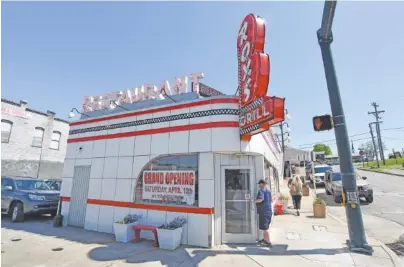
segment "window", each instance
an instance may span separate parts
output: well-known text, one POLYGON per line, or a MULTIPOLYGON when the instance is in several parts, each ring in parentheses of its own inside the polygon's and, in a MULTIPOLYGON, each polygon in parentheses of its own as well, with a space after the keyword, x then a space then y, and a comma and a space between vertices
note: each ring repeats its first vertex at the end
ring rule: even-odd
POLYGON ((52 133, 52 137, 50 145, 50 149, 60 150, 59 149, 60 143, 61 133, 57 131, 55 131, 52 133))
POLYGON ((154 159, 145 165, 138 177, 135 195, 135 202, 138 203, 161 204, 182 205, 191 206, 198 206, 198 154, 183 154, 179 155, 174 155, 162 156, 154 159))
POLYGON ((2 182, 1 186, 3 190, 5 186, 11 186, 13 189, 14 191, 15 187, 13 181, 10 179, 5 178, 1 180, 3 181, 2 182))
POLYGON ((6 120, 2 120, 1 123, 1 142, 4 143, 8 143, 10 138, 12 128, 13 124, 11 121, 6 120))
POLYGON ((51 190, 47 183, 41 180, 33 180, 26 179, 22 180, 16 180, 16 187, 22 190, 51 190))
POLYGON ((39 127, 36 127, 35 129, 34 136, 32 142, 32 146, 37 147, 42 147, 43 140, 44 134, 44 129, 39 127))

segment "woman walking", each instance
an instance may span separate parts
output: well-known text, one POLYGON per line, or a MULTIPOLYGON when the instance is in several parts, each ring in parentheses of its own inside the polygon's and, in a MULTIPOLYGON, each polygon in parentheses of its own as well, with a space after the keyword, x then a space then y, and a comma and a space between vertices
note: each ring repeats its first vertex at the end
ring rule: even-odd
POLYGON ((295 208, 297 212, 297 216, 300 216, 301 201, 302 195, 302 189, 303 185, 301 180, 299 176, 296 175, 293 179, 290 185, 290 193, 292 196, 294 207, 295 208))

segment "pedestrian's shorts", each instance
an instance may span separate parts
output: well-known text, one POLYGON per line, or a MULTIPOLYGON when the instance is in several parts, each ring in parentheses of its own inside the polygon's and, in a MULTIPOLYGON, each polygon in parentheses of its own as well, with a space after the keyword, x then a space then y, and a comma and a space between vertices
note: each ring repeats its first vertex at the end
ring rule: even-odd
POLYGON ((272 214, 260 214, 259 217, 259 229, 262 230, 268 230, 269 228, 269 227, 271 220, 272 214))

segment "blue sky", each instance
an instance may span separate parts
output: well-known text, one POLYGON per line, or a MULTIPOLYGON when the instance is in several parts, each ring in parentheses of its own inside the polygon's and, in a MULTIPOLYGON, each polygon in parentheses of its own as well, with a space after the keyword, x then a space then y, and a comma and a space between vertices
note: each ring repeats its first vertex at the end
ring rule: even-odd
MULTIPOLYGON (((205 75, 203 82, 228 94, 234 94, 237 87, 236 35, 243 18, 249 13, 254 13, 265 18, 267 22, 267 34, 266 51, 271 57, 271 81, 268 90, 269 94, 286 98, 286 106, 291 114, 292 143, 295 147, 335 138, 333 132, 315 133, 312 129, 312 116, 330 113, 330 108, 321 55, 315 32, 320 26, 323 6, 323 2, 192 2, 188 3, 148 2, 2 2, 2 97, 17 101, 27 99, 31 108, 55 111, 59 117, 67 119, 67 115, 72 107, 80 108, 84 95, 99 95, 148 83, 160 84, 165 79, 171 81, 176 76, 202 71, 205 75)), ((404 53, 403 16, 404 2, 340 2, 337 7, 333 33, 335 40, 332 46, 348 127, 348 134, 353 135, 368 132, 368 124, 373 118, 367 114, 371 101, 377 101, 384 111, 382 128, 404 127, 404 91, 403 87, 404 53)), ((404 129, 382 131, 388 150, 404 148, 404 129)), ((355 148, 368 140, 369 134, 352 137, 355 148)), ((333 152, 337 152, 331 140, 333 152)))

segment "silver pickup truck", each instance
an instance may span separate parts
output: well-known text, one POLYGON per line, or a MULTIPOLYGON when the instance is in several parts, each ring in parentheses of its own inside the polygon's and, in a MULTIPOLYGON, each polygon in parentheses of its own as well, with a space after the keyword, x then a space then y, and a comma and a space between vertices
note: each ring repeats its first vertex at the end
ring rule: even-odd
MULTIPOLYGON (((342 197, 343 188, 341 176, 340 172, 327 171, 325 174, 325 190, 328 195, 333 195, 334 201, 337 203, 342 203, 343 198, 342 197)), ((362 177, 358 174, 356 174, 356 178, 357 190, 360 198, 366 199, 366 202, 371 203, 373 202, 373 190, 371 185, 366 181, 367 177, 362 177)))

